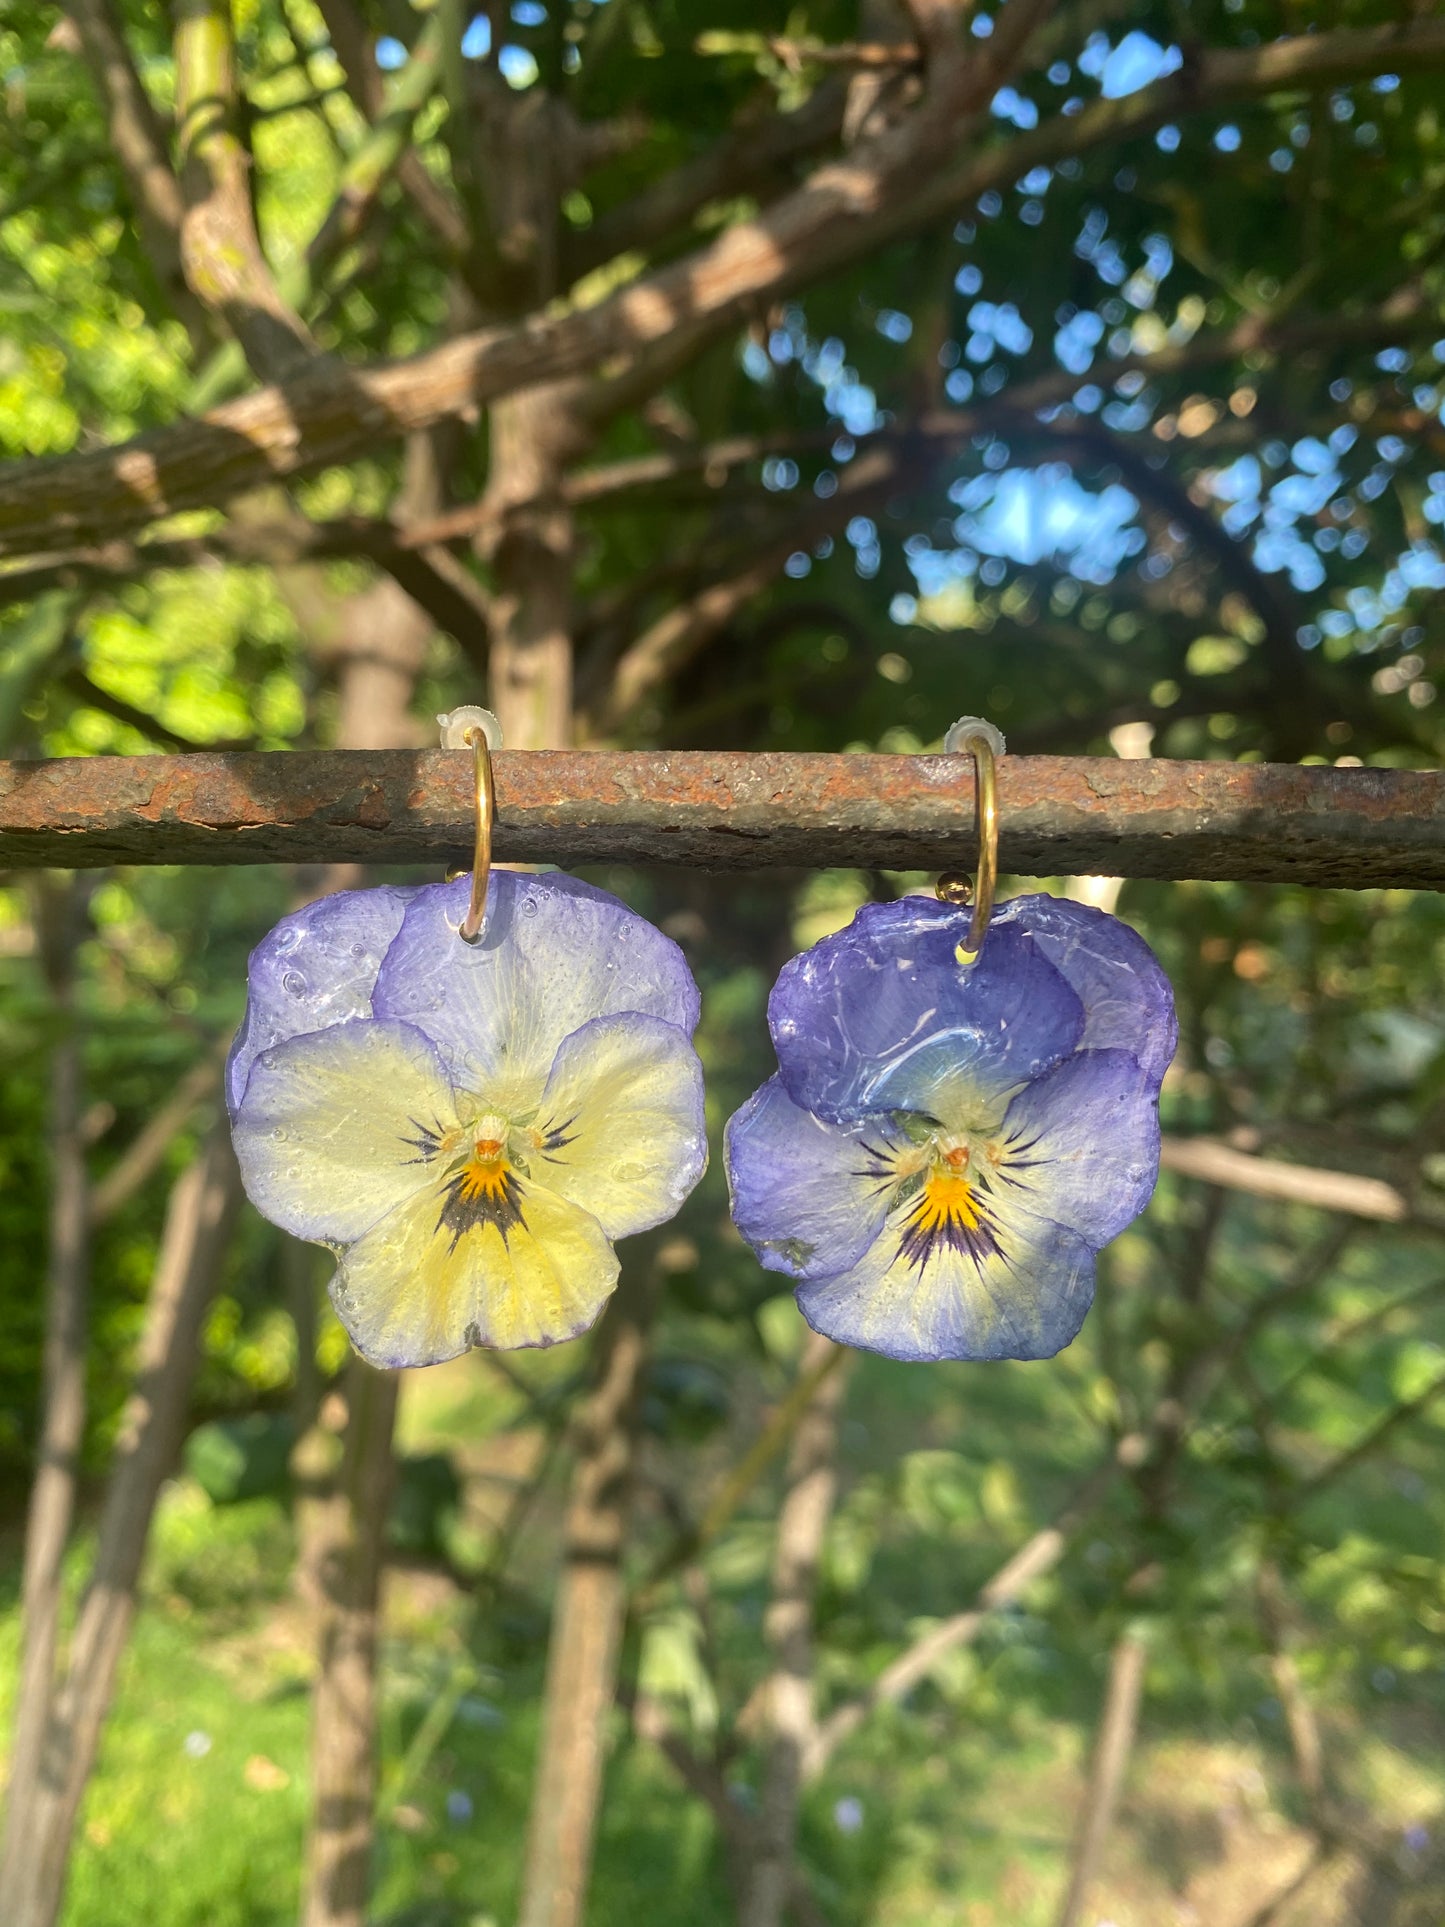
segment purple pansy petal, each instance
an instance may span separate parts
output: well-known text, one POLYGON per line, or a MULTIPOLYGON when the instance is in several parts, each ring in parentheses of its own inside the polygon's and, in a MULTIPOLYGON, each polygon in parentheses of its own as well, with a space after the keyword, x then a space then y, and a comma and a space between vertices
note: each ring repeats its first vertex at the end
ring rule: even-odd
POLYGON ((310 902, 281 920, 251 953, 248 968, 248 999, 245 1015, 229 1054, 225 1075, 226 1102, 233 1117, 240 1105, 253 1062, 260 1053, 289 1038, 352 1019, 371 1016, 371 996, 384 953, 400 929, 411 889, 385 887, 335 894, 310 902))
POLYGON ((535 1126, 544 1141, 529 1163, 538 1180, 597 1219, 610 1239, 633 1234, 670 1220, 699 1181, 708 1163, 702 1066, 686 1033, 661 1018, 629 1013, 592 1020, 564 1038, 549 1076, 535 1126))
POLYGON ((798 1278, 798 1302, 811 1325, 833 1339, 907 1360, 1051 1357, 1075 1336, 1092 1299, 1095 1252, 1144 1208, 1158 1174, 1158 1089, 1177 1037, 1169 982, 1141 938, 1103 913, 1040 895, 1000 906, 974 964, 957 961, 968 913, 921 897, 864 909, 850 927, 784 967, 768 1012, 781 1073, 730 1121, 727 1138, 734 1218, 765 1264, 798 1278))
POLYGON ((905 1361, 1035 1359, 1053 1356, 1076 1336, 1093 1297, 1094 1252, 1083 1240, 1058 1225, 1021 1217, 1001 1232, 996 1250, 982 1256, 944 1244, 921 1265, 912 1262, 903 1247, 907 1207, 894 1215, 858 1266, 838 1277, 798 1285, 797 1298, 804 1317, 815 1330, 837 1341, 905 1361))
POLYGON ((375 1016, 414 1023, 432 1039, 457 1085, 487 1094, 502 1109, 537 1102, 562 1040, 593 1018, 635 1011, 664 1019, 690 1036, 700 1014, 698 991, 679 947, 616 899, 562 874, 533 875, 494 871, 489 884, 485 930, 476 946, 462 942, 456 932, 469 900, 469 879, 423 889, 413 898, 372 993, 375 1016))
POLYGON ((371 1230, 390 1211, 431 1183, 421 1152, 425 1132, 454 1123, 453 1094, 434 1049, 419 1030, 356 1019, 284 1041, 255 1059, 232 1131, 246 1194, 266 1218, 299 1237, 343 1245, 371 1230))
POLYGON ((1048 1068, 1077 1046, 1085 1018, 1079 999, 1024 932, 991 926, 976 962, 964 968, 955 954, 968 929, 968 913, 918 896, 864 907, 848 928, 824 940, 783 967, 770 999, 769 1019, 784 1085, 797 1105, 840 1123, 883 1108, 926 1109, 943 1075, 965 1078, 974 1100, 994 1100, 1048 1068))
POLYGON ((1160 1135, 1155 1082, 1129 1053, 1115 1050, 1080 1051, 1028 1086, 1010 1105, 1001 1136, 1001 1153, 993 1194, 1003 1216, 1018 1208, 1073 1230, 1097 1250, 1132 1221, 1146 1205, 1157 1181, 1160 1135))
POLYGON ((1027 930, 1045 957, 1061 973, 1081 999, 1087 1016, 1079 1048, 1095 1050, 1123 1049, 1133 1053, 1157 1087, 1177 1046, 1177 1026, 1172 987, 1147 942, 1126 923, 1100 910, 1043 893, 1010 899, 996 908, 992 927, 1027 930))
POLYGON ((792 1104, 779 1077, 772 1078, 730 1119, 725 1135, 725 1155, 733 1219, 764 1267, 798 1278, 831 1276, 858 1263, 875 1239, 887 1214, 893 1186, 871 1169, 879 1137, 890 1129, 886 1119, 871 1119, 847 1129, 829 1124, 792 1104))
POLYGON ((617 1281, 619 1262, 601 1226, 586 1212, 538 1185, 525 1187, 520 1214, 503 1229, 488 1222, 459 1237, 439 1218, 436 1195, 427 1192, 401 1203, 345 1253, 331 1287, 332 1301, 357 1351, 381 1367, 421 1366, 442 1362, 476 1346, 509 1349, 549 1346, 577 1335, 595 1322, 617 1281))

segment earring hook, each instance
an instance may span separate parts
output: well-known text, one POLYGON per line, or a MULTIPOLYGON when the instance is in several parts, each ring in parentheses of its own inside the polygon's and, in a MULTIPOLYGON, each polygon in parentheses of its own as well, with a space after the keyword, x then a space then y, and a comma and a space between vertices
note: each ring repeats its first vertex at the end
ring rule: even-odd
POLYGON ((437 717, 443 748, 471 748, 474 753, 474 848, 469 905, 457 932, 467 944, 477 944, 484 930, 486 902, 491 866, 492 835, 496 812, 492 749, 501 747, 501 727, 493 713, 477 706, 469 705, 437 717))
POLYGON ((998 827, 996 784, 996 758, 1005 754, 1005 740, 1001 732, 984 718, 964 717, 954 723, 943 738, 946 754, 969 754, 973 758, 975 813, 978 836, 978 863, 975 881, 954 872, 939 877, 935 893, 940 901, 962 906, 972 903, 973 912, 967 937, 955 951, 960 965, 970 965, 981 950, 994 905, 997 881, 998 827))

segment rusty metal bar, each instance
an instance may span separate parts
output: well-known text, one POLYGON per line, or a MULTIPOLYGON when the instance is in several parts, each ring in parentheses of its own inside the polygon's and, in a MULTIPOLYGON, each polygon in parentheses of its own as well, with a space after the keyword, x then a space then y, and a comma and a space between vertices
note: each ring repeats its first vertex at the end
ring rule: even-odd
MULTIPOLYGON (((872 866, 901 869, 971 867, 974 855, 972 762, 967 756, 789 755, 698 752, 523 752, 496 756, 496 858, 572 866, 601 862, 686 865, 722 870, 786 867, 872 866)), ((1429 888, 1445 887, 1445 774, 1424 771, 1116 759, 1003 757, 998 770, 1001 869, 1016 875, 1090 874, 1429 888)), ((307 752, 70 759, 0 764, 0 867, 335 862, 436 865, 470 855, 473 763, 465 751, 307 752)))

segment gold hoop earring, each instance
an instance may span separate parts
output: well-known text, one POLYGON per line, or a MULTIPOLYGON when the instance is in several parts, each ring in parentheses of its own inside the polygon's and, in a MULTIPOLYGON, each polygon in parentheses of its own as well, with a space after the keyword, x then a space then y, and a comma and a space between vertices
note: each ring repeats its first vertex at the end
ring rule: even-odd
POLYGON ((939 878, 934 892, 940 901, 961 906, 972 904, 973 912, 967 937, 957 948, 957 961, 966 966, 974 961, 982 947, 994 905, 998 866, 998 824, 996 778, 996 758, 1005 752, 1005 741, 999 730, 982 718, 961 718, 948 731, 944 740, 945 754, 970 754, 974 765, 975 818, 978 832, 978 860, 975 880, 951 871, 939 878))

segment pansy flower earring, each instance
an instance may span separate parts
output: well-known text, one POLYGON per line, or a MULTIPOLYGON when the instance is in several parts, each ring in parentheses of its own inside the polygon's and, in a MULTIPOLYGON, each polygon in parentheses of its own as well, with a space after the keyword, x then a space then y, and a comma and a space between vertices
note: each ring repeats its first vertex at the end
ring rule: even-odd
POLYGON ((433 1364, 473 1347, 545 1346, 579 1334, 596 1320, 619 1275, 612 1241, 671 1219, 706 1167, 701 1065, 690 1041, 700 1012, 698 991, 679 947, 613 897, 568 876, 490 872, 492 718, 471 710, 440 721, 475 751, 478 839, 473 875, 432 887, 346 892, 305 905, 272 930, 250 957, 247 1011, 227 1065, 226 1094, 247 1195, 269 1220, 338 1254, 332 1300, 357 1350, 378 1366, 433 1364))
POLYGON ((764 1266, 794 1278, 799 1306, 814 1329, 838 1341, 907 1360, 1051 1357, 1076 1335, 1093 1297, 1095 1254, 1142 1210, 1156 1184, 1159 1150, 1158 1093, 1178 1037, 1170 985, 1148 946, 1129 926, 1099 910, 1040 893, 992 906, 998 854, 993 760, 1004 744, 992 725, 965 718, 945 738, 945 749, 973 751, 980 844, 979 874, 970 914, 967 879, 943 878, 936 901, 918 896, 863 907, 850 926, 785 965, 771 995, 768 1018, 780 1070, 729 1121, 725 1149, 734 1220, 764 1266))

